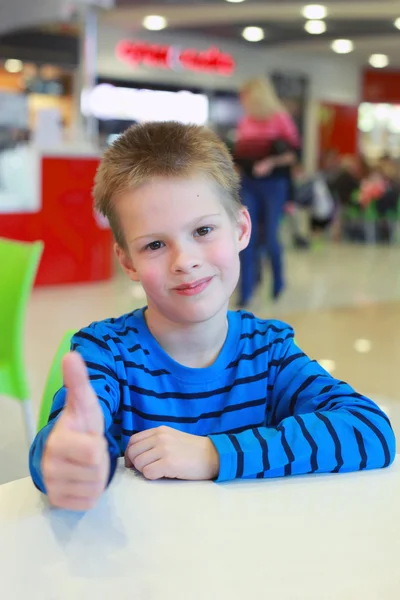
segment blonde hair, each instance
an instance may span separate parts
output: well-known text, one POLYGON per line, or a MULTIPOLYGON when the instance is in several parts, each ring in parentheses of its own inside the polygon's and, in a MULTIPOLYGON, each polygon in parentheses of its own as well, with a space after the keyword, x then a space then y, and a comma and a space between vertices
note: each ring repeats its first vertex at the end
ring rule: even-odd
POLYGON ((214 132, 205 127, 194 125, 186 125, 176 122, 151 122, 132 126, 123 133, 106 151, 97 171, 93 193, 96 209, 108 219, 116 241, 121 247, 125 247, 123 232, 115 208, 117 197, 122 193, 132 191, 139 186, 157 177, 178 178, 186 178, 196 175, 205 176, 215 182, 224 199, 227 199, 226 208, 231 215, 235 216, 242 205, 239 195, 239 177, 235 170, 231 155, 225 145, 214 132))
POLYGON ((286 109, 277 95, 274 87, 271 81, 266 77, 254 77, 244 82, 240 89, 240 94, 243 102, 248 113, 252 116, 260 118, 266 118, 277 112, 286 112, 286 109))

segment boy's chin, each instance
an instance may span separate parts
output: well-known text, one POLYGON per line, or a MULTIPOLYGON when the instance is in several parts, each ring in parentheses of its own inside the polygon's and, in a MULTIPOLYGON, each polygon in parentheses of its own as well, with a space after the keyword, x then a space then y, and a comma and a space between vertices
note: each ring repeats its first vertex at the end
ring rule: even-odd
POLYGON ((191 324, 201 323, 209 320, 213 318, 222 311, 227 311, 229 299, 216 303, 206 302, 194 303, 191 305, 176 307, 169 313, 169 318, 175 322, 191 324))
POLYGON ((188 311, 182 311, 182 317, 193 322, 203 322, 207 320, 211 319, 222 312, 226 312, 228 309, 229 298, 216 304, 206 303, 202 305, 190 307, 188 311))

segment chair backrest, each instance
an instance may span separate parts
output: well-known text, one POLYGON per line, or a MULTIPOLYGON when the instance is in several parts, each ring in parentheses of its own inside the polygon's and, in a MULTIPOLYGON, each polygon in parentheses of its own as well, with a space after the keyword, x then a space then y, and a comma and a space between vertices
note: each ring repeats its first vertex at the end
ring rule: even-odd
POLYGON ((38 432, 47 424, 54 396, 58 390, 62 387, 63 383, 62 369, 61 365, 63 356, 67 354, 70 348, 71 339, 75 332, 76 331, 70 330, 65 333, 53 359, 45 386, 40 409, 38 423, 38 432))
POLYGON ((22 401, 27 399, 29 395, 29 389, 24 362, 24 331, 26 307, 28 303, 43 249, 43 243, 39 241, 32 243, 19 242, 0 238, 0 376, 0 393, 22 401))

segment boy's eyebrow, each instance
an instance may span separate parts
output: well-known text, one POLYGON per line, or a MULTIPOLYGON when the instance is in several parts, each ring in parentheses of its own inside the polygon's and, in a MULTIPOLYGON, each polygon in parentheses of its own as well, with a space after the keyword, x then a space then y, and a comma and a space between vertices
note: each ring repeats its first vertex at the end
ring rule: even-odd
MULTIPOLYGON (((214 213, 212 214, 204 215, 200 217, 195 219, 186 225, 185 227, 190 228, 194 227, 196 224, 206 219, 212 218, 213 217, 217 217, 221 216, 221 213, 214 213)), ((163 234, 159 232, 160 233, 150 233, 140 236, 137 237, 131 240, 131 242, 134 242, 144 238, 148 238, 151 237, 151 238, 162 237, 163 234)))

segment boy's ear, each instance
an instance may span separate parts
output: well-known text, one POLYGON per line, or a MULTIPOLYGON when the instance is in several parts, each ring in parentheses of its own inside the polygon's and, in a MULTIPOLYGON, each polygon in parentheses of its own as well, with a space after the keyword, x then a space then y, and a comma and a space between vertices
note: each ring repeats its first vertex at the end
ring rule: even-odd
POLYGON ((240 209, 239 214, 237 218, 238 240, 238 244, 239 252, 245 249, 248 245, 251 237, 252 225, 250 215, 247 208, 244 207, 240 209))
POLYGON ((116 242, 114 245, 114 251, 118 259, 121 266, 124 271, 132 281, 139 281, 138 274, 133 265, 133 263, 128 253, 116 242))

